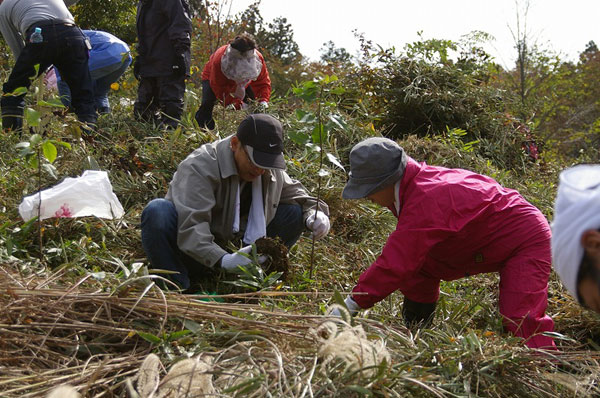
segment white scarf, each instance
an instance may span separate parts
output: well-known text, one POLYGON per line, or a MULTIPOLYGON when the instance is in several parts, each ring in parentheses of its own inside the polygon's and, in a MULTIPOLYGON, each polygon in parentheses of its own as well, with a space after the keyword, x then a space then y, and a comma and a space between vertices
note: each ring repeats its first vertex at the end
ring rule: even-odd
MULTIPOLYGON (((252 200, 249 212, 247 226, 244 234, 243 241, 246 244, 251 244, 260 238, 266 236, 266 224, 262 194, 262 176, 259 175, 257 178, 252 181, 252 200)), ((233 234, 239 232, 240 216, 240 193, 242 188, 241 184, 238 188, 236 196, 234 220, 233 227, 233 234)))
POLYGON ((227 78, 236 82, 238 86, 244 84, 244 88, 250 81, 256 80, 262 71, 262 63, 256 50, 249 50, 242 53, 229 45, 221 59, 221 70, 227 78))
POLYGON ((579 165, 566 170, 560 174, 558 191, 555 204, 554 217, 552 225, 552 254, 554 266, 564 285, 573 296, 577 298, 577 289, 576 282, 580 264, 584 253, 584 249, 581 242, 582 234, 587 230, 600 228, 600 165, 579 165))

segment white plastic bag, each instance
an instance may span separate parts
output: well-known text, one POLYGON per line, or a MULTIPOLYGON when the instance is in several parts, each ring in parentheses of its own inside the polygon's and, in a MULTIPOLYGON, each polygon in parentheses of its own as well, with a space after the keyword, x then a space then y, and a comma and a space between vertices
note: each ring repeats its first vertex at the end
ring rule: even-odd
MULTIPOLYGON (((87 170, 78 178, 67 178, 56 186, 41 191, 41 201, 40 220, 55 217, 64 217, 68 218, 90 216, 109 219, 122 217, 124 213, 123 207, 114 193, 106 171, 87 170)), ((19 206, 19 212, 22 218, 27 221, 37 216, 40 193, 35 194, 25 197, 19 206)))

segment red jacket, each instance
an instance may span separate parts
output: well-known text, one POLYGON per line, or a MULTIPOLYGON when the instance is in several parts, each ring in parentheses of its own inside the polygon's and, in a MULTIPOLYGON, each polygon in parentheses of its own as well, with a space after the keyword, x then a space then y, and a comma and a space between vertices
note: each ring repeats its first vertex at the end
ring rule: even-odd
MULTIPOLYGON (((541 212, 527 201, 515 190, 504 188, 491 178, 461 169, 450 169, 418 163, 409 158, 399 190, 400 209, 396 228, 388 238, 381 254, 370 267, 363 272, 353 292, 364 292, 368 295, 352 295, 361 308, 369 308, 396 290, 401 290, 406 297, 416 302, 436 302, 439 294, 439 280, 452 280, 479 273, 499 271, 507 260, 524 247, 538 241, 543 243, 549 241, 550 231, 547 221, 541 212)), ((550 264, 550 250, 542 250, 539 257, 544 264, 550 264)), ((536 277, 537 269, 531 269, 532 277, 536 277)))
MULTIPOLYGON (((209 60, 205 65, 201 76, 202 80, 209 80, 210 86, 218 100, 223 101, 225 105, 233 104, 239 109, 243 101, 232 96, 236 88, 236 82, 227 78, 223 73, 221 69, 221 60, 228 46, 224 45, 218 49, 210 56, 209 60)), ((255 95, 257 101, 262 101, 269 102, 271 91, 271 83, 269 75, 263 56, 257 51, 258 56, 262 63, 262 68, 260 73, 256 80, 251 81, 249 85, 252 89, 255 95)))

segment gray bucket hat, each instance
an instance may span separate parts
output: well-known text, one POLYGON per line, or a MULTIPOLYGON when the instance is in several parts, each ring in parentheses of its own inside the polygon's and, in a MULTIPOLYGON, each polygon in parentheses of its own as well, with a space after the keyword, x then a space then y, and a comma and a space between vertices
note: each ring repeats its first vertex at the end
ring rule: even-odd
POLYGON ((390 139, 378 137, 373 137, 365 140, 355 145, 350 152, 350 166, 349 179, 342 193, 343 199, 358 199, 363 198, 401 179, 404 173, 407 161, 407 157, 402 147, 390 139))

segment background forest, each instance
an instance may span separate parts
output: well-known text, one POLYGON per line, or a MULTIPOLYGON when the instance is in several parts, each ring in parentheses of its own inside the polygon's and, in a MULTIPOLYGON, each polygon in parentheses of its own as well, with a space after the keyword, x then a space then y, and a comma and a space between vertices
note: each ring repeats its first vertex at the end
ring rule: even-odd
MULTIPOLYGON (((556 322, 556 341, 561 350, 551 355, 529 350, 518 339, 504 334, 497 308, 497 275, 482 275, 444 284, 433 327, 412 335, 403 325, 401 315, 402 294, 394 294, 357 318, 327 324, 326 308, 349 292, 362 271, 374 260, 394 225, 393 216, 365 201, 343 201, 340 194, 345 182, 349 148, 366 137, 383 135, 398 141, 414 159, 431 164, 465 168, 491 176, 507 187, 517 189, 551 220, 559 170, 578 163, 600 162, 600 52, 594 42, 582 43, 579 61, 568 61, 531 41, 525 32, 515 36, 515 63, 511 69, 502 68, 481 48, 490 37, 484 32, 471 32, 457 42, 441 39, 418 40, 401 49, 383 48, 360 34, 361 54, 357 58, 325 38, 320 61, 303 58, 287 19, 262 20, 258 1, 241 14, 230 15, 227 2, 189 0, 193 15, 192 76, 188 82, 182 127, 168 132, 133 120, 137 84, 130 69, 110 94, 113 113, 100 117, 96 135, 83 137, 74 115, 66 113, 38 78, 29 92, 25 124, 29 133, 0 135, 0 394, 4 397, 44 396, 54 386, 69 383, 84 397, 135 397, 137 371, 148 354, 155 353, 162 362, 160 377, 183 358, 200 357, 208 372, 213 396, 344 397, 550 397, 599 396, 600 323, 596 316, 578 306, 553 274, 550 287, 548 312, 556 322), (193 116, 201 97, 200 73, 211 52, 243 31, 254 35, 267 62, 274 89, 268 112, 281 119, 286 131, 287 171, 330 205, 332 232, 323 241, 313 242, 307 234, 289 254, 290 276, 284 281, 255 267, 237 280, 222 280, 213 288, 217 295, 186 295, 158 290, 140 245, 139 214, 150 199, 164 196, 178 163, 199 145, 232 134, 245 112, 215 107, 216 131, 198 130, 193 116), (16 209, 23 197, 88 169, 106 170, 126 213, 120 221, 89 218, 22 222, 16 209), (348 333, 366 343, 357 354, 348 333)), ((87 0, 71 8, 81 28, 109 31, 131 44, 135 56, 135 2, 131 0, 87 0)), ((5 81, 14 62, 4 41, 0 42, 0 77, 5 81)))

